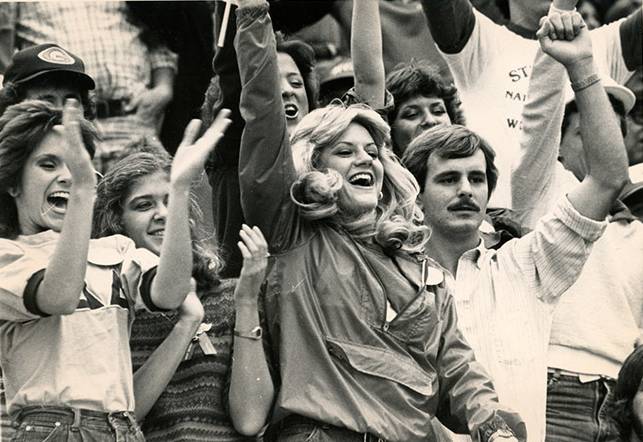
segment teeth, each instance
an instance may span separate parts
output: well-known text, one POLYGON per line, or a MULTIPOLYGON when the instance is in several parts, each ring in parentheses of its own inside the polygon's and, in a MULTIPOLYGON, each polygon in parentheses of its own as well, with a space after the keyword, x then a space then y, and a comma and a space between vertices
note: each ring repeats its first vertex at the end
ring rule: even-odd
POLYGON ((286 117, 291 119, 296 117, 297 116, 299 112, 297 106, 296 106, 292 104, 286 104, 284 107, 284 112, 285 110, 286 117))
POLYGON ((152 233, 152 236, 162 236, 164 235, 164 231, 162 229, 161 231, 157 231, 152 233))
POLYGON ((51 198, 59 198, 68 199, 69 197, 69 193, 64 191, 57 191, 59 192, 55 192, 48 196, 51 198))
POLYGON ((365 180, 370 186, 372 183, 372 177, 370 174, 364 173, 359 173, 350 178, 349 182, 352 184, 360 180, 365 180))

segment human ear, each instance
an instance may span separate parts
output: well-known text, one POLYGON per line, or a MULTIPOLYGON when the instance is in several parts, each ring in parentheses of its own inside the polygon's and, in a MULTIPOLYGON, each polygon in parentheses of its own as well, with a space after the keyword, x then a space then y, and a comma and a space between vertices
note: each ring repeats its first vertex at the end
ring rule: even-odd
POLYGON ((21 192, 20 191, 18 186, 13 186, 9 188, 7 192, 11 197, 16 198, 19 196, 21 192))

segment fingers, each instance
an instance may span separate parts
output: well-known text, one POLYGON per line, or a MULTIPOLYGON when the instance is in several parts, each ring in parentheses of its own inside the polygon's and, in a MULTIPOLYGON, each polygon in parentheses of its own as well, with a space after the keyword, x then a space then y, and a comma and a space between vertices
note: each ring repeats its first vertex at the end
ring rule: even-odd
POLYGON ((262 233, 258 227, 251 228, 243 223, 240 233, 241 240, 238 244, 244 258, 264 258, 268 256, 268 245, 262 233), (243 253, 247 251, 247 256, 243 253))
POLYGON ((200 130, 202 124, 201 120, 193 119, 189 123, 184 132, 183 138, 179 146, 192 145, 197 137, 200 130))
POLYGON ((549 16, 541 18, 540 24, 540 28, 537 33, 537 37, 540 39, 544 38, 545 31, 551 40, 566 40, 570 41, 574 39, 585 25, 581 15, 577 12, 573 11, 566 11, 561 13, 557 12, 552 12, 549 16))
POLYGON ((83 117, 83 111, 78 101, 74 99, 66 99, 63 108, 63 115, 62 120, 65 134, 68 141, 77 147, 82 147, 84 150, 84 145, 82 139, 80 127, 80 122, 83 117))
POLYGON ((562 33, 565 39, 569 41, 573 40, 576 34, 575 34, 572 22, 572 14, 563 14, 560 16, 563 27, 562 33))
POLYGON ((231 121, 229 117, 231 113, 229 109, 222 109, 217 115, 214 121, 210 126, 203 136, 199 139, 199 143, 203 143, 206 148, 211 148, 215 146, 221 138, 226 129, 230 125, 231 121))

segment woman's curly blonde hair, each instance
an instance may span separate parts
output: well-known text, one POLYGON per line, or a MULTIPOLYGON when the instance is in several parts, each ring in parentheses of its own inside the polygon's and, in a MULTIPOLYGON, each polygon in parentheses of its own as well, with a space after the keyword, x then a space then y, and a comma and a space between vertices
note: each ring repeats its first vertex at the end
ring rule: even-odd
POLYGON ((303 218, 312 221, 327 219, 338 224, 359 236, 374 236, 374 240, 387 251, 402 250, 409 252, 421 252, 429 236, 429 230, 423 223, 423 215, 416 201, 419 191, 419 186, 410 172, 404 168, 390 148, 390 129, 387 123, 374 111, 368 106, 359 104, 347 106, 334 103, 326 107, 312 111, 301 120, 291 137, 291 143, 294 166, 299 178, 291 186, 291 198, 298 207, 303 218), (367 130, 379 148, 379 158, 384 168, 384 178, 381 197, 377 206, 375 227, 363 225, 364 221, 355 222, 347 219, 338 200, 338 194, 344 183, 343 178, 336 170, 323 168, 319 163, 320 154, 327 147, 335 145, 351 123, 357 123, 367 130))

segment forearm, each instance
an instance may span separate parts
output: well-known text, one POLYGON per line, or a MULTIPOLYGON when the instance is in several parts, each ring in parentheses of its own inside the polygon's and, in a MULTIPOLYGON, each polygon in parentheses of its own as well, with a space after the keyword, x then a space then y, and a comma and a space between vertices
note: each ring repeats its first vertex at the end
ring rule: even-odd
MULTIPOLYGON (((264 425, 269 415, 275 394, 272 380, 265 356, 262 339, 256 340, 235 336, 234 341, 230 389, 229 394, 230 415, 236 430, 245 435, 256 435, 264 425)), ((260 325, 257 302, 247 300, 242 302, 236 301, 235 329, 246 333, 260 325)), ((243 290, 243 286, 239 285, 236 290, 243 290)))
MULTIPOLYGON (((569 194, 569 199, 577 210, 582 214, 590 218, 599 220, 604 219, 616 198, 628 179, 628 162, 622 135, 616 116, 610 104, 602 83, 599 81, 574 93, 580 117, 580 129, 588 170, 587 175, 579 187, 569 194)), ((575 62, 566 68, 572 83, 578 83, 595 74, 597 70, 592 57, 575 62)))
POLYGON ((172 331, 141 367, 134 374, 135 411, 137 420, 142 421, 158 399, 172 378, 176 370, 185 357, 186 350, 201 322, 196 318, 188 319, 181 318, 174 327, 172 331))
POLYGON ((191 240, 188 215, 189 197, 189 183, 171 183, 171 189, 167 210, 168 214, 157 273, 152 284, 151 297, 155 306, 162 309, 177 309, 190 291, 190 280, 193 266, 192 257, 191 240))
POLYGON ((463 49, 470 37, 473 31, 475 23, 475 18, 472 7, 468 0, 422 0, 422 4, 428 23, 433 38, 440 50, 448 54, 454 54, 458 53, 463 49))
POLYGON ((520 154, 512 169, 511 189, 512 195, 512 208, 518 214, 521 224, 533 228, 539 218, 549 210, 548 206, 553 197, 556 165, 561 137, 561 128, 564 110, 564 87, 568 80, 564 67, 539 49, 536 54, 527 96, 528 100, 523 109, 523 125, 520 142, 520 154))
POLYGON ((36 297, 38 308, 45 313, 52 315, 71 314, 76 310, 80 295, 84 287, 88 252, 92 223, 92 213, 95 196, 95 188, 91 183, 86 186, 78 185, 73 187, 70 193, 65 217, 56 247, 49 261, 42 281, 38 289, 36 297))
POLYGON ((385 104, 385 74, 383 58, 382 37, 379 10, 379 2, 371 0, 353 0, 351 43, 351 52, 355 82, 355 90, 359 97, 363 98, 368 105, 375 109, 383 108, 385 104))
POLYGON ((258 225, 270 241, 271 247, 276 245, 271 241, 279 228, 278 223, 285 206, 290 207, 289 191, 295 175, 292 154, 290 148, 281 92, 275 40, 266 2, 258 2, 261 6, 248 8, 240 7, 237 11, 237 33, 235 44, 242 85, 240 110, 245 123, 240 152, 239 169, 241 200, 245 218, 250 225, 258 225))
MULTIPOLYGON (((234 44, 236 33, 236 6, 232 5, 232 10, 229 17, 228 26, 223 45, 222 47, 217 47, 212 64, 215 75, 219 77, 219 85, 221 97, 220 107, 230 109, 231 113, 230 117, 232 121, 214 154, 217 159, 227 165, 237 166, 238 160, 241 136, 244 126, 244 122, 240 114, 239 106, 241 91, 241 83, 234 44)), ((215 18, 217 25, 214 29, 221 30, 224 11, 226 4, 222 2, 216 2, 215 18)))

